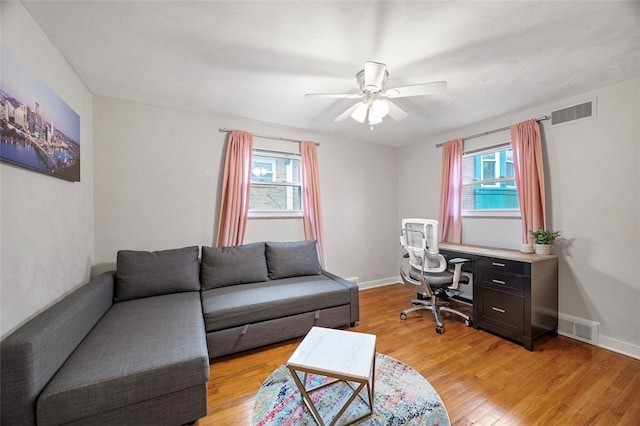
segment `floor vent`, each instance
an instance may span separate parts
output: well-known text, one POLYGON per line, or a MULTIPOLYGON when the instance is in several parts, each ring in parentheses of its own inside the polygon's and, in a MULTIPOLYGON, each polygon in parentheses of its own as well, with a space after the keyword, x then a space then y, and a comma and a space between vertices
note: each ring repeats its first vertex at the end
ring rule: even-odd
POLYGON ((595 100, 590 100, 590 101, 577 105, 551 112, 551 125, 557 125, 579 120, 590 119, 595 117, 595 100))
POLYGON ((558 333, 561 335, 576 339, 588 343, 598 346, 599 342, 599 323, 565 314, 559 313, 559 320, 558 333))

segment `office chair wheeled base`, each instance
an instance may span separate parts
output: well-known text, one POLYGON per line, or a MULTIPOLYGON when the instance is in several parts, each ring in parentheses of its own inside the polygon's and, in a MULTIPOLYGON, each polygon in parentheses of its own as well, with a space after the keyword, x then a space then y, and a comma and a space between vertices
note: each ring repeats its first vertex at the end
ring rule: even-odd
POLYGON ((411 301, 412 307, 408 308, 401 312, 400 316, 401 320, 406 320, 408 313, 420 310, 429 310, 434 313, 436 320, 436 327, 435 329, 438 334, 444 334, 444 325, 442 320, 441 311, 450 312, 463 318, 464 322, 467 327, 472 327, 472 322, 471 317, 449 307, 449 303, 445 301, 439 301, 434 304, 430 299, 414 299, 411 301))

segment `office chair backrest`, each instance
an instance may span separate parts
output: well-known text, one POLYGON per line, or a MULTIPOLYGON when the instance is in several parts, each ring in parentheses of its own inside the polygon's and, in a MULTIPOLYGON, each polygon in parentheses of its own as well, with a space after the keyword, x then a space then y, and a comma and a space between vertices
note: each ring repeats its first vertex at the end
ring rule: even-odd
POLYGON ((438 220, 411 218, 402 220, 401 240, 401 244, 409 255, 410 262, 411 266, 428 273, 435 273, 444 271, 447 267, 447 263, 443 256, 439 254, 438 239, 438 220))

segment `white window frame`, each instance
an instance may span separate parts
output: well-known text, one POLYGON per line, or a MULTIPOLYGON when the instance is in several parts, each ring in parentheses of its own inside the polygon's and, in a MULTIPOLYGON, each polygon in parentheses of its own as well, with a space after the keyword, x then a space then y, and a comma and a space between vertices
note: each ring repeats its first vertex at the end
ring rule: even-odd
POLYGON ((480 159, 481 165, 480 169, 481 179, 479 179, 483 182, 487 182, 480 184, 484 187, 498 187, 500 182, 493 179, 484 179, 484 165, 485 161, 492 161, 494 164, 494 176, 500 176, 500 169, 499 152, 502 150, 491 151, 474 155, 475 156, 480 155, 480 159), (482 157, 489 154, 492 154, 493 158, 492 160, 486 160, 482 157))
MULTIPOLYGON (((263 210, 250 208, 248 214, 248 218, 253 219, 261 218, 266 219, 291 218, 303 218, 303 211, 294 209, 278 210, 263 210)), ((250 183, 250 187, 263 185, 268 186, 284 186, 288 188, 287 192, 292 191, 294 187, 299 187, 301 196, 302 196, 302 187, 301 178, 302 168, 300 163, 299 172, 299 183, 293 182, 293 166, 286 171, 288 182, 276 182, 277 170, 276 162, 274 159, 273 174, 273 181, 259 181, 250 183)), ((254 156, 276 158, 294 159, 300 161, 300 154, 282 151, 277 151, 254 149, 252 155, 252 161, 254 156)), ((287 197, 288 203, 291 198, 287 197)))
MULTIPOLYGON (((521 219, 520 208, 504 208, 502 209, 462 209, 462 217, 475 218, 504 218, 521 219)), ((481 149, 463 153, 463 162, 465 158, 480 156, 491 153, 497 154, 501 151, 505 151, 511 149, 511 142, 507 142, 502 144, 484 149, 481 149)), ((498 178, 466 182, 463 181, 462 186, 471 186, 479 184, 486 187, 498 186, 500 182, 506 182, 515 181, 515 177, 498 178)), ((499 171, 499 159, 495 158, 497 176, 500 176, 499 171)), ((515 186, 507 185, 510 188, 515 188, 515 186)), ((481 168, 481 176, 483 171, 481 168)))

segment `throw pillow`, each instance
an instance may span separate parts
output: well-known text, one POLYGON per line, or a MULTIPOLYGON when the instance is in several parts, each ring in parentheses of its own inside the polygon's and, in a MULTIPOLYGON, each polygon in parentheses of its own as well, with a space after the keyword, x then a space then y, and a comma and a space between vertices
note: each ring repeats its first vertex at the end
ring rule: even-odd
POLYGON ((146 251, 120 250, 117 255, 116 279, 114 300, 118 302, 133 299, 172 293, 190 291, 196 291, 200 290, 198 255, 198 246, 192 246, 183 248, 151 252, 146 251))
POLYGON ((233 285, 267 281, 268 279, 266 258, 265 257, 265 246, 264 242, 259 242, 240 246, 220 247, 202 247, 202 254, 201 277, 203 290, 233 285))
POLYGON ((318 258, 317 245, 315 240, 291 242, 266 242, 266 256, 269 275, 269 279, 277 279, 297 276, 314 275, 320 274, 321 270, 318 258))

